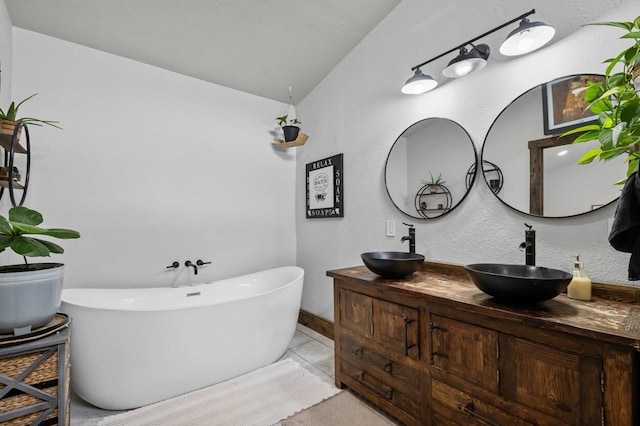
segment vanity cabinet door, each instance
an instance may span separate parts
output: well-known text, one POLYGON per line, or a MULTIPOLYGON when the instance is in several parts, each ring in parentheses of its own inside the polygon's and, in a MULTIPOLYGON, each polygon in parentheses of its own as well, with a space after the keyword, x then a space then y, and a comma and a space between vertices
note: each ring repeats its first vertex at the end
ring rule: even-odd
POLYGON ((431 346, 430 362, 435 367, 477 385, 494 393, 498 393, 498 333, 494 331, 460 321, 432 314, 430 318, 429 331, 431 346))
POLYGON ((343 289, 339 289, 339 311, 340 315, 339 322, 340 326, 350 330, 357 334, 361 335, 370 339, 373 334, 373 324, 372 320, 373 304, 373 298, 362 294, 343 289))
POLYGON ((378 299, 374 299, 373 308, 373 316, 374 320, 373 335, 374 340, 382 344, 386 348, 399 354, 405 356, 415 359, 419 359, 419 331, 418 310, 413 308, 378 299))
POLYGON ((419 359, 419 325, 417 309, 390 302, 340 288, 339 310, 340 314, 340 326, 364 337, 369 338, 383 346, 387 350, 415 359, 419 359))
POLYGON ((585 426, 602 424, 603 390, 602 361, 585 355, 562 351, 556 348, 503 334, 501 338, 501 377, 500 394, 505 398, 554 417, 566 424, 585 426))

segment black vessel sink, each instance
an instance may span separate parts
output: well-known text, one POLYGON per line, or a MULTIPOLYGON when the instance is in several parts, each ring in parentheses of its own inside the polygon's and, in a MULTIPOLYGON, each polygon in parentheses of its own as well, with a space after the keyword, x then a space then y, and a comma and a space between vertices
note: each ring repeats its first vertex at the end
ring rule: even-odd
POLYGON ((402 278, 412 274, 419 269, 425 259, 424 255, 414 253, 386 251, 362 253, 361 257, 366 267, 373 272, 385 278, 402 278))
POLYGON ((466 271, 474 284, 483 292, 503 301, 522 303, 534 303, 552 299, 565 289, 572 279, 572 274, 564 271, 543 267, 524 265, 494 264, 472 264, 465 266, 466 271))

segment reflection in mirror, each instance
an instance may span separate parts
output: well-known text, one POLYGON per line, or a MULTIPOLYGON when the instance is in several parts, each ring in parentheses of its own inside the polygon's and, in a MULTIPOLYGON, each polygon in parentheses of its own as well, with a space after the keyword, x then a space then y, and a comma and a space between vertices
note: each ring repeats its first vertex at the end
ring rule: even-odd
POLYGON ((404 131, 397 139, 389 152, 385 167, 385 182, 388 194, 396 207, 407 215, 417 219, 432 219, 445 215, 459 205, 466 196, 475 178, 475 172, 467 180, 468 172, 471 168, 475 171, 477 157, 474 145, 466 131, 458 124, 450 120, 441 118, 428 118, 415 123, 404 131))
MULTIPOLYGON (((532 89, 517 98, 501 112, 492 125, 485 139, 481 156, 483 163, 491 162, 501 170, 503 181, 499 191, 492 191, 500 200, 512 208, 526 214, 545 217, 568 217, 582 214, 595 210, 613 202, 619 197, 621 187, 613 184, 624 177, 627 171, 623 158, 618 157, 604 162, 598 160, 586 165, 577 165, 578 161, 584 153, 600 146, 598 141, 575 144, 570 144, 578 135, 558 136, 569 128, 574 127, 576 121, 573 96, 583 96, 581 87, 574 87, 577 81, 584 86, 585 76, 599 78, 599 76, 585 75, 559 79, 532 89), (573 85, 569 91, 564 91, 560 99, 548 89, 563 81, 573 85), (555 109, 556 122, 552 122, 550 109, 555 109), (564 126, 562 120, 564 109, 568 118, 564 126), (549 116, 544 118, 545 111, 549 116)), ((484 177, 489 187, 495 176, 485 171, 484 177)))

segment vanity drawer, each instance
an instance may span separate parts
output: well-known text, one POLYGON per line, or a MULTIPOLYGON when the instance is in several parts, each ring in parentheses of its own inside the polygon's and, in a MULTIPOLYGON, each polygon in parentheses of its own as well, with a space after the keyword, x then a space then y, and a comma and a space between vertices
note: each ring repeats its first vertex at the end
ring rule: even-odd
POLYGON ((420 373, 415 369, 400 362, 391 359, 343 334, 340 337, 340 342, 342 353, 350 362, 363 367, 376 370, 381 374, 386 375, 416 392, 420 392, 420 373))
POLYGON ((401 410, 410 416, 408 420, 394 414, 402 421, 406 423, 413 423, 421 417, 421 407, 418 399, 411 396, 394 387, 385 375, 373 374, 373 371, 362 368, 342 359, 340 363, 340 373, 345 384, 363 396, 384 409, 392 409, 395 407, 401 410))
POLYGON ((496 407, 470 395, 436 380, 431 380, 432 404, 431 417, 433 426, 440 425, 480 425, 484 426, 489 425, 530 426, 539 424, 552 425, 556 424, 560 425, 563 423, 548 423, 549 418, 543 422, 530 423, 509 414, 496 407))

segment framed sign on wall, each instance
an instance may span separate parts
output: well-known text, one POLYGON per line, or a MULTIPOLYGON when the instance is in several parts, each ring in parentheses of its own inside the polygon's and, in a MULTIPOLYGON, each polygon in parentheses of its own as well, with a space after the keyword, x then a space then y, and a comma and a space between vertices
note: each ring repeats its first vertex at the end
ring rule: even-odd
POLYGON ((315 218, 344 217, 343 190, 343 154, 339 154, 334 156, 306 164, 306 218, 315 218))

